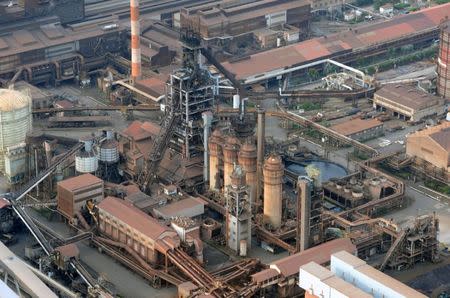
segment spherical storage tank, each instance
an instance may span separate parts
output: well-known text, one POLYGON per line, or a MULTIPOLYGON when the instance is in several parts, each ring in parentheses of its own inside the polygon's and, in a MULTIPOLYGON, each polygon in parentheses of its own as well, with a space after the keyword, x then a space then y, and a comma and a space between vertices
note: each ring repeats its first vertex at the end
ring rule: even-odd
POLYGON ((98 158, 96 153, 94 149, 93 148, 93 140, 89 139, 85 139, 87 140, 81 140, 85 145, 84 149, 80 150, 80 152, 76 155, 75 160, 75 167, 77 172, 82 173, 93 173, 97 171, 98 167, 98 158))
POLYGON ((7 147, 13 146, 25 142, 27 133, 31 131, 32 127, 32 121, 31 100, 30 96, 18 91, 7 89, 0 89, 0 172, 5 173, 5 162, 4 157, 7 147))
POLYGON ((118 162, 119 158, 118 142, 114 139, 113 132, 111 131, 107 131, 106 134, 106 140, 104 140, 100 146, 99 153, 99 159, 101 162, 108 163, 114 163, 118 162))

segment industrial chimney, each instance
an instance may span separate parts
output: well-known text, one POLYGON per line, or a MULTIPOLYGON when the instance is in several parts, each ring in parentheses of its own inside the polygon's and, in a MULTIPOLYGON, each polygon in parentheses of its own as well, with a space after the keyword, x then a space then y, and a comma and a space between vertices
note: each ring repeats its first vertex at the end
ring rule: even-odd
POLYGON ((141 77, 141 60, 140 39, 140 35, 139 12, 139 0, 130 0, 130 6, 131 28, 131 79, 133 83, 141 77))

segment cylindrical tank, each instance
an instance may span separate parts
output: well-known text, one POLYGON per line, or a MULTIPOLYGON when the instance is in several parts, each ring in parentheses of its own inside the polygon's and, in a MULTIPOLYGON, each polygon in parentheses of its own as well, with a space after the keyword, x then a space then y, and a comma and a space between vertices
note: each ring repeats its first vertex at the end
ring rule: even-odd
POLYGON ((109 163, 109 164, 118 162, 119 158, 119 154, 118 143, 114 138, 113 133, 112 131, 107 131, 106 134, 106 140, 103 141, 100 147, 99 152, 99 160, 105 163, 109 163))
POLYGON ((257 173, 257 149, 255 145, 251 142, 247 142, 242 146, 238 155, 238 159, 239 163, 243 168, 245 175, 246 183, 249 187, 250 197, 252 205, 255 203, 256 195, 257 173))
POLYGON ((77 172, 82 173, 92 173, 97 171, 98 169, 98 158, 96 153, 93 149, 93 140, 91 139, 83 139, 85 140, 80 140, 85 143, 84 144, 84 151, 83 149, 76 155, 75 160, 75 168, 77 172))
POLYGON ((271 224, 274 228, 278 228, 281 226, 282 214, 282 179, 284 172, 284 166, 282 160, 280 156, 275 154, 271 154, 265 161, 263 169, 264 185, 264 222, 271 224))
POLYGON ((18 91, 7 89, 0 89, 0 172, 5 173, 5 165, 4 156, 8 147, 17 145, 24 142, 26 137, 27 133, 31 131, 32 125, 31 100, 29 96, 18 91))
POLYGON ((233 94, 233 109, 239 109, 240 107, 240 96, 239 94, 235 94, 234 96, 233 94))
POLYGON ((447 99, 450 99, 450 22, 448 22, 442 26, 440 34, 440 41, 439 54, 437 64, 437 71, 438 75, 437 80, 437 88, 438 94, 447 99))
POLYGON ((216 129, 212 134, 210 138, 208 143, 209 153, 209 182, 210 180, 209 186, 211 190, 219 190, 218 182, 220 163, 223 157, 222 147, 224 140, 222 133, 220 129, 216 129))
POLYGON ((446 121, 450 121, 450 112, 447 112, 446 119, 446 121))
POLYGON ((234 167, 234 165, 238 163, 238 159, 237 157, 239 149, 239 144, 240 146, 239 140, 234 136, 229 136, 226 141, 225 145, 223 149, 224 169, 224 188, 225 190, 227 186, 231 184, 231 175, 233 171, 234 167))

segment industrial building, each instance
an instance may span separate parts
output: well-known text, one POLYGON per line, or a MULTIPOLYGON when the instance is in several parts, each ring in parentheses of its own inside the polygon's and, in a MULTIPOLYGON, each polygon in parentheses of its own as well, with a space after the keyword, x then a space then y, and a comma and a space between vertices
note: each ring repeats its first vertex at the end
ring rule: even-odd
POLYGON ((16 23, 2 24, 0 30, 0 78, 8 80, 24 80, 33 84, 48 83, 56 83, 77 78, 79 80, 88 79, 89 72, 106 66, 106 53, 119 53, 122 49, 121 37, 125 29, 120 25, 117 17, 105 17, 90 21, 62 26, 56 17, 25 21, 20 27, 16 23))
POLYGON ((94 203, 100 203, 103 199, 104 181, 91 174, 84 174, 58 182, 57 187, 57 193, 58 209, 64 216, 70 220, 76 216, 79 217, 79 213, 89 200, 94 203))
POLYGON ((314 262, 311 262, 300 267, 299 276, 299 286, 305 290, 305 297, 381 297, 392 298, 396 297, 411 298, 422 298, 427 297, 393 278, 381 272, 368 264, 359 258, 345 251, 340 251, 331 255, 330 270, 329 270, 314 262))
POLYGON ((384 128, 383 123, 376 119, 364 119, 356 118, 337 124, 331 126, 330 129, 340 134, 348 137, 358 141, 363 141, 376 138, 382 136, 384 133, 384 128))
POLYGON ((437 81, 437 91, 439 95, 447 99, 450 99, 450 28, 449 21, 441 26, 441 29, 439 39, 440 44, 439 48, 439 52, 437 62, 437 72, 438 76, 437 81))
POLYGON ((392 116, 406 121, 415 122, 419 122, 428 117, 435 116, 442 116, 445 112, 444 100, 438 97, 419 89, 414 86, 410 85, 389 84, 384 86, 375 92, 373 100, 373 107, 377 110, 388 111, 392 116))
POLYGON ((125 244, 131 248, 145 260, 153 264, 163 261, 160 254, 165 254, 168 249, 173 249, 180 246, 180 239, 175 231, 158 223, 158 221, 149 216, 125 201, 114 197, 107 197, 98 205, 99 215, 99 231, 114 240, 125 244))
POLYGON ((356 248, 350 239, 336 239, 317 246, 281 259, 270 264, 269 268, 254 274, 251 276, 253 281, 259 285, 264 291, 268 291, 269 288, 275 287, 276 289, 274 295, 281 297, 291 297, 300 293, 300 288, 297 287, 298 283, 298 276, 299 268, 305 264, 313 261, 322 265, 328 265, 330 262, 332 254, 341 251, 346 251, 351 254, 356 254, 356 248))
POLYGON ((449 180, 450 178, 450 122, 446 121, 439 125, 433 126, 414 133, 408 136, 406 143, 406 155, 414 158, 416 164, 422 165, 425 170, 427 166, 431 166, 427 171, 434 171, 433 167, 438 171, 442 172, 449 180))
POLYGON ((291 45, 242 57, 237 57, 223 64, 226 70, 234 74, 238 80, 246 84, 263 83, 268 80, 294 72, 311 63, 331 58, 344 63, 352 62, 359 58, 372 53, 381 54, 395 47, 412 44, 431 44, 438 36, 440 22, 446 17, 450 17, 449 12, 450 3, 439 6, 433 7, 405 15, 397 16, 382 22, 364 25, 357 28, 318 38, 314 38, 291 45))
POLYGON ((302 34, 306 34, 309 26, 310 14, 310 5, 308 1, 284 0, 260 0, 256 1, 225 1, 219 4, 215 3, 205 4, 182 9, 180 16, 181 27, 190 29, 200 33, 206 39, 221 37, 236 37, 260 29, 286 25, 291 25, 300 29, 302 34))

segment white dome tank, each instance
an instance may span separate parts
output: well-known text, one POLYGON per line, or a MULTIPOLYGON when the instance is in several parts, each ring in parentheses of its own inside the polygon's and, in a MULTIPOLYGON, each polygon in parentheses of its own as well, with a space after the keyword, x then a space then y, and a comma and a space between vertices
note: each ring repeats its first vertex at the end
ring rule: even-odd
POLYGON ((103 141, 100 147, 99 151, 99 160, 106 163, 114 163, 118 162, 119 158, 119 154, 118 143, 114 138, 113 133, 112 131, 106 131, 106 140, 103 141))
POLYGON ((31 100, 30 96, 18 91, 7 89, 0 89, 0 172, 5 172, 5 164, 4 157, 7 147, 13 146, 25 142, 26 134, 32 130, 32 121, 31 100))
POLYGON ((75 160, 75 167, 77 172, 82 173, 92 173, 97 171, 98 169, 98 158, 95 151, 93 149, 93 140, 91 139, 86 139, 88 140, 83 140, 81 141, 85 143, 84 151, 83 149, 76 155, 75 160))

